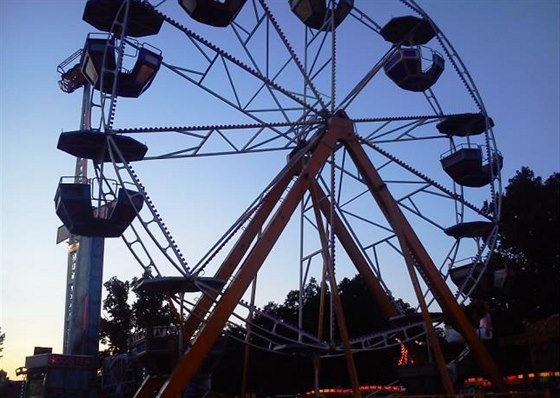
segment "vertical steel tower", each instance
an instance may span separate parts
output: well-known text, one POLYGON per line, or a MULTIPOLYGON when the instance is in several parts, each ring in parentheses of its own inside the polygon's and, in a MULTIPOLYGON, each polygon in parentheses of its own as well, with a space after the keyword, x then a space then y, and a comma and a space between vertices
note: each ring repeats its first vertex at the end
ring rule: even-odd
MULTIPOLYGON (((58 244, 66 239, 68 243, 67 278, 64 323, 63 353, 70 355, 88 355, 97 356, 98 350, 103 267, 104 237, 90 237, 71 235, 64 227, 60 227, 57 239, 58 244)), ((83 84, 83 96, 80 129, 87 130, 91 128, 91 86, 82 80, 78 80, 75 84, 60 84, 64 92, 72 92, 83 84)), ((76 183, 87 181, 87 160, 77 157, 74 178, 76 183)), ((60 65, 59 70, 82 54, 80 50, 60 65)), ((70 75, 66 74, 67 81, 70 75)), ((61 83, 65 79, 64 74, 61 83)), ((72 69, 67 72, 71 73, 72 69)))

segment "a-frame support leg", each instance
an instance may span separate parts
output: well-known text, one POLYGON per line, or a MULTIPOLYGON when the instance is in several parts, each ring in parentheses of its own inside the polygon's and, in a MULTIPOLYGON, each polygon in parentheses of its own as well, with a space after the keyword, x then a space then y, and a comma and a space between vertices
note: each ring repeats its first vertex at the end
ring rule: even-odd
POLYGON ((317 141, 307 163, 266 228, 253 247, 241 266, 235 278, 227 288, 215 306, 190 349, 186 352, 158 394, 157 398, 178 398, 195 375, 207 354, 224 327, 227 321, 258 271, 290 219, 298 204, 302 199, 311 182, 319 172, 339 140, 353 135, 352 123, 346 118, 335 116, 329 120, 329 124, 326 132, 316 138, 317 141))
POLYGON ((347 369, 353 392, 354 398, 359 398, 361 395, 359 388, 359 384, 357 372, 351 350, 350 341, 343 309, 336 281, 333 260, 329 252, 329 247, 325 229, 321 217, 321 212, 319 205, 318 193, 314 184, 311 184, 310 189, 312 201, 320 237, 324 264, 325 264, 332 295, 336 319, 340 334, 343 346, 347 369))
MULTIPOLYGON (((353 264, 365 282, 371 295, 379 306, 385 318, 389 320, 401 314, 392 299, 388 296, 375 275, 345 225, 336 211, 331 215, 332 206, 329 198, 315 180, 314 184, 315 188, 320 194, 319 205, 324 216, 328 219, 332 219, 333 226, 335 234, 353 264)), ((425 354, 418 349, 416 345, 404 343, 414 361, 418 363, 425 363, 425 354)))
POLYGON ((403 250, 409 250, 416 261, 416 265, 438 301, 442 309, 455 323, 458 329, 471 349, 476 360, 488 377, 495 389, 500 391, 506 388, 503 378, 495 363, 474 330, 463 311, 455 299, 432 260, 389 191, 386 185, 373 166, 363 148, 357 141, 357 136, 344 142, 344 144, 375 200, 394 230, 400 234, 399 238, 404 244, 403 250))
MULTIPOLYGON (((382 289, 379 283, 365 262, 365 260, 355 245, 354 241, 350 239, 348 232, 340 220, 337 214, 333 214, 331 217, 336 225, 334 232, 343 237, 339 239, 355 263, 360 274, 364 273, 366 281, 369 281, 368 285, 371 284, 370 290, 386 315, 391 315, 396 309, 392 302, 382 289), (337 233, 337 226, 340 230, 340 234, 337 233)), ((445 391, 447 396, 454 396, 453 386, 447 370, 435 332, 421 291, 416 276, 413 266, 413 261, 406 247, 403 252, 408 270, 412 281, 415 292, 421 305, 421 310, 425 323, 427 333, 435 352, 436 360, 445 391)), ((420 353, 410 343, 405 343, 413 358, 419 357, 420 353)), ((327 214, 329 210, 326 205, 330 205, 330 203, 323 203, 323 211, 327 214)), ((403 236, 400 232, 396 231, 398 237, 403 236)), ((405 242, 401 240, 401 246, 406 246, 405 242)), ((420 364, 424 358, 420 357, 420 364)))

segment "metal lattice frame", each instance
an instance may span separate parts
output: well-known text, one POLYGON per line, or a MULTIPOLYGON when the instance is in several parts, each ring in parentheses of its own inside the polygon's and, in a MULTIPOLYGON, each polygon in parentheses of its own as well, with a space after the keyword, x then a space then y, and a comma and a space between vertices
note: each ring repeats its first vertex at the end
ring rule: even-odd
MULTIPOLYGON (((501 184, 499 175, 494 176, 488 187, 489 212, 470 199, 468 190, 428 170, 420 169, 403 156, 398 146, 438 147, 456 148, 460 141, 434 132, 436 122, 459 112, 445 112, 444 104, 432 89, 423 92, 427 105, 425 115, 401 114, 398 108, 392 116, 371 116, 355 113, 371 93, 371 85, 383 78, 382 67, 398 47, 387 44, 384 51, 341 93, 344 60, 339 58, 344 49, 345 27, 353 23, 365 36, 378 39, 382 23, 355 6, 344 25, 332 32, 303 29, 304 44, 292 42, 294 35, 284 31, 283 20, 265 0, 249 0, 235 21, 227 28, 228 40, 236 39, 235 45, 211 39, 159 11, 167 26, 182 34, 190 52, 189 64, 181 65, 165 61, 161 73, 168 72, 236 115, 231 124, 201 124, 149 127, 115 127, 115 117, 118 107, 115 84, 112 94, 99 94, 99 118, 98 129, 107 133, 113 167, 96 168, 100 178, 117 178, 121 186, 131 186, 143 195, 146 205, 122 239, 145 271, 154 271, 156 276, 178 273, 194 280, 203 273, 252 228, 257 216, 263 221, 280 207, 295 185, 296 172, 284 184, 285 190, 272 194, 289 170, 305 160, 313 150, 312 141, 323 133, 331 116, 339 109, 348 112, 359 143, 393 194, 401 211, 417 225, 424 225, 441 234, 449 225, 478 217, 498 224, 501 184), (291 159, 278 175, 247 208, 236 222, 196 265, 189 267, 184 257, 131 164, 127 163, 111 138, 111 134, 126 134, 155 142, 171 137, 186 144, 171 151, 154 144, 144 161, 183 159, 280 151, 292 154, 291 159), (452 209, 447 218, 438 218, 429 203, 438 201, 452 209), (259 215, 271 195, 277 200, 267 213, 259 215), (217 88, 211 77, 219 72, 225 84, 217 88), (258 38, 261 46, 257 52, 253 44, 258 38), (244 79, 252 79, 253 85, 240 83, 244 79)), ((341 246, 335 225, 345 229, 356 246, 355 251, 369 268, 387 297, 396 300, 384 271, 386 260, 405 256, 391 220, 379 219, 379 212, 362 213, 363 200, 371 188, 361 172, 349 159, 348 149, 336 141, 328 166, 320 167, 316 179, 330 207, 322 213, 328 225, 330 257, 336 267, 335 252, 341 246)), ((291 341, 277 329, 287 328, 299 337, 291 342, 318 347, 324 347, 326 342, 301 329, 301 325, 288 325, 243 299, 232 311, 232 319, 246 320, 248 313, 270 318, 274 326, 270 331, 252 323, 252 333, 261 336, 259 348, 272 350, 291 341)), ((449 240, 434 266, 446 281, 449 270, 464 258, 466 252, 485 267, 472 269, 468 279, 475 282, 483 276, 498 233, 496 227, 486 241, 449 240)), ((299 284, 302 290, 323 259, 324 251, 316 237, 318 227, 311 196, 306 196, 301 205, 299 284)), ((451 66, 445 73, 453 73, 472 104, 460 111, 486 114, 482 101, 465 66, 445 36, 438 29, 435 41, 451 66)), ((418 338, 421 322, 352 338, 350 342, 354 351, 385 348, 418 338)), ((204 330, 207 320, 237 277, 232 270, 222 291, 218 293, 205 285, 200 285, 208 304, 201 316, 197 309, 192 317, 198 324, 191 337, 204 330)), ((498 151, 489 125, 479 141, 485 148, 489 159, 498 151)), ((118 69, 122 64, 125 48, 136 48, 138 43, 125 37, 118 39, 118 69)), ((477 283, 466 283, 454 293, 459 303, 467 300, 477 283)), ((425 18, 430 18, 413 0, 404 1, 403 13, 412 11, 425 18)), ((439 298, 428 284, 424 286, 424 297, 429 306, 436 307, 439 298)), ((186 308, 192 311, 198 304, 185 299, 186 308)), ((335 345, 342 354, 342 341, 335 345)))

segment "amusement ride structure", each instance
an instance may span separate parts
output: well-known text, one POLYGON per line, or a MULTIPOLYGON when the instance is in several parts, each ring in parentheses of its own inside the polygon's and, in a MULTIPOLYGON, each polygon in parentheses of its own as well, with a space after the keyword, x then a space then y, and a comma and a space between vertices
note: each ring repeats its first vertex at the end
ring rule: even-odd
MULTIPOLYGON (((495 389, 503 388, 503 378, 480 337, 480 331, 461 307, 485 288, 500 288, 501 270, 488 269, 489 259, 496 243, 500 204, 502 159, 492 134, 493 123, 468 71, 448 39, 414 0, 379 3, 366 0, 190 0, 153 2, 129 0, 87 0, 82 18, 99 31, 88 36, 83 47, 59 66, 61 90, 70 93, 83 88, 81 129, 61 133, 57 148, 77 158, 75 174, 61 179, 55 198, 56 211, 65 226, 59 231, 59 241, 68 240, 69 250, 64 339, 64 355, 97 357, 105 238, 120 238, 145 277, 139 287, 165 293, 177 309, 182 350, 164 377, 147 374, 135 397, 180 397, 199 375, 205 361, 229 323, 247 327, 247 344, 282 355, 308 355, 318 364, 323 357, 344 356, 353 396, 362 396, 353 353, 402 346, 418 365, 428 361, 414 343, 421 338, 428 342, 445 393, 454 391, 434 328, 444 322, 452 327, 495 389), (174 169, 199 158, 256 157, 262 161, 256 168, 277 170, 251 203, 240 204, 239 216, 202 258, 188 261, 149 194, 152 187, 143 185, 142 174, 156 161, 174 169), (392 327, 361 336, 349 336, 337 287, 341 278, 359 273, 392 327), (300 289, 299 321, 293 325, 275 317, 255 303, 267 299, 266 269, 274 269, 300 289), (308 331, 304 326, 303 290, 313 277, 320 283, 323 302, 320 317, 330 310, 331 330, 308 331), (174 127, 158 122, 168 114, 164 107, 182 102, 184 123, 174 127), (266 318, 270 327, 253 322, 254 317, 266 318), (415 312, 406 312, 399 298, 410 304, 415 312), (146 98, 148 107, 135 109, 146 98)), ((159 178, 159 185, 178 183, 170 175, 159 178)), ((236 203, 234 192, 223 192, 223 200, 236 203)), ((242 182, 251 185, 250 174, 242 182)), ((189 225, 195 231, 203 226, 189 225)))

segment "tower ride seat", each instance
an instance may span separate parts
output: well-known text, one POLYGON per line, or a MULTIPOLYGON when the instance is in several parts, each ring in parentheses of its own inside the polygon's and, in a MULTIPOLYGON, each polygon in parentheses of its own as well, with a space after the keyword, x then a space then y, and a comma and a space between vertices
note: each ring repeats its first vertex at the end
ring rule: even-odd
POLYGON ((454 115, 448 117, 436 124, 436 127, 440 133, 450 136, 458 136, 462 137, 479 135, 481 134, 490 128, 495 127, 492 118, 488 117, 481 113, 465 113, 463 114, 454 115))
POLYGON ((201 23, 217 27, 227 27, 235 18, 247 0, 179 0, 179 5, 195 20, 201 23))
POLYGON ((327 0, 290 0, 290 7, 293 13, 307 26, 313 29, 325 31, 329 31, 333 30, 330 21, 333 19, 334 28, 338 27, 351 11, 354 4, 354 0, 340 0, 334 10, 334 15, 331 14, 331 10, 327 8, 327 0))
POLYGON ((81 69, 82 73, 91 85, 96 89, 107 94, 111 94, 115 77, 117 78, 116 95, 122 97, 137 98, 150 86, 162 63, 162 55, 150 50, 143 46, 138 48, 138 53, 136 62, 130 72, 122 71, 117 71, 114 39, 95 38, 87 37, 81 61, 81 69))
POLYGON ((444 170, 454 181, 460 185, 470 187, 481 187, 491 183, 503 166, 503 158, 501 154, 492 152, 490 161, 483 162, 483 154, 481 146, 474 146, 464 145, 442 155, 440 160, 444 170))
POLYGON ((453 283, 465 293, 471 293, 469 297, 475 298, 476 297, 483 297, 492 291, 494 284, 494 276, 492 271, 487 268, 481 276, 480 274, 483 270, 483 264, 480 262, 473 259, 472 261, 466 264, 453 267, 449 270, 449 275, 453 283), (477 277, 479 283, 475 285, 477 277), (474 291, 470 292, 474 288, 474 291))
POLYGON ((427 70, 422 70, 422 56, 420 47, 401 47, 394 53, 384 65, 384 71, 389 78, 402 89, 415 92, 422 92, 434 85, 444 71, 445 62, 442 56, 436 52, 432 50, 432 64, 427 70))
POLYGON ((413 16, 403 16, 392 18, 380 31, 381 36, 387 41, 397 45, 403 45, 412 46, 423 45, 427 43, 436 36, 437 33, 430 21, 426 19, 413 16))
POLYGON ((464 238, 481 238, 486 239, 490 234, 495 226, 493 222, 487 221, 472 221, 470 222, 465 222, 459 223, 445 229, 444 232, 447 235, 453 237, 457 239, 464 238))
POLYGON ((106 237, 119 237, 126 230, 143 206, 143 197, 136 192, 126 189, 119 189, 116 200, 111 201, 98 208, 93 207, 91 199, 91 185, 87 183, 66 183, 60 182, 55 197, 55 206, 57 214, 71 234, 83 236, 106 237))
MULTIPOLYGON (((121 36, 121 27, 124 20, 125 0, 88 0, 85 7, 83 15, 83 20, 99 30, 121 36)), ((141 37, 158 34, 163 22, 163 17, 147 2, 136 0, 131 0, 130 3, 128 19, 128 25, 126 29, 126 35, 133 37, 141 37)))
POLYGON ((148 292, 164 294, 167 293, 172 294, 194 292, 221 291, 227 281, 214 277, 206 277, 198 276, 193 278, 189 278, 180 276, 163 277, 145 278, 140 280, 135 289, 143 290, 148 292))
POLYGON ((131 346, 132 352, 138 359, 143 366, 147 374, 154 376, 161 376, 168 375, 173 369, 178 359, 179 345, 179 336, 176 329, 168 327, 162 326, 160 327, 154 327, 141 334, 133 336, 131 340, 131 346))
MULTIPOLYGON (((61 133, 57 145, 58 149, 79 158, 90 159, 99 162, 111 162, 112 160, 109 151, 108 134, 89 130, 79 130, 61 133)), ((117 134, 112 134, 111 137, 122 156, 122 159, 115 157, 115 162, 122 162, 122 160, 129 162, 142 160, 147 152, 147 146, 128 136, 117 134)))
POLYGON ((133 68, 130 73, 120 73, 118 83, 118 95, 123 97, 136 98, 140 96, 151 84, 154 79, 156 74, 160 67, 162 62, 162 56, 141 46, 138 51, 138 58, 133 68))
POLYGON ((62 74, 59 82, 59 86, 64 92, 68 93, 72 93, 77 89, 83 87, 87 82, 83 74, 82 74, 79 62, 67 71, 62 74))

